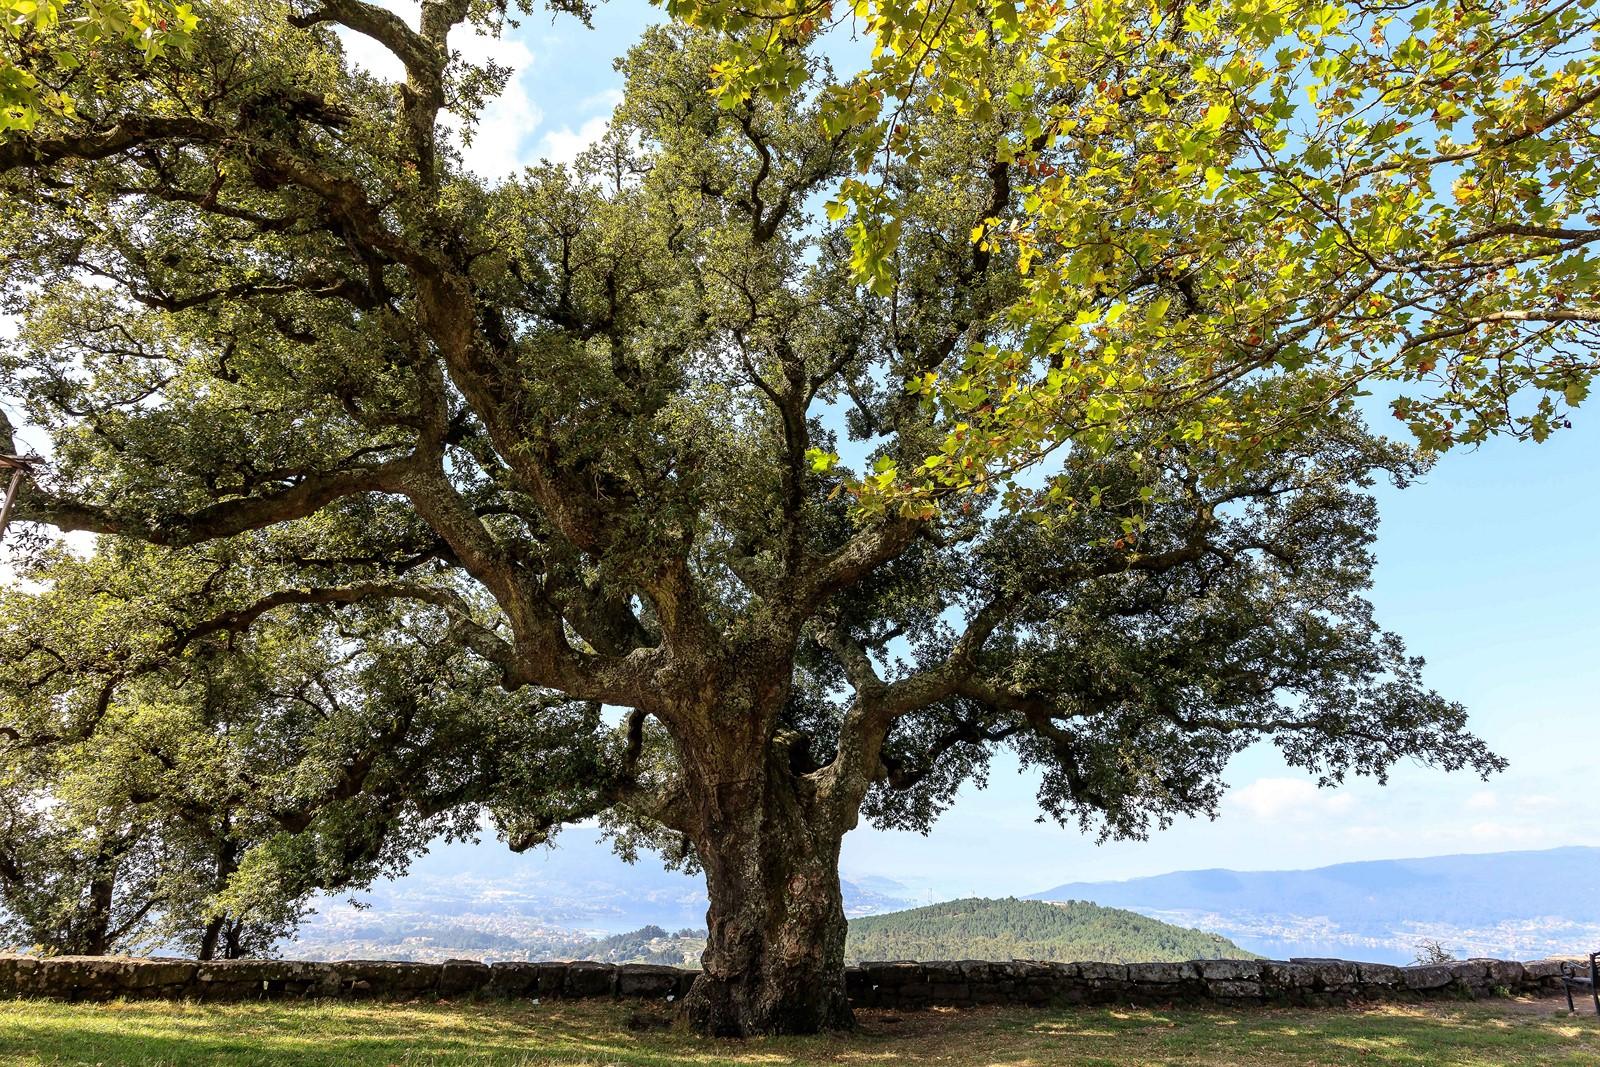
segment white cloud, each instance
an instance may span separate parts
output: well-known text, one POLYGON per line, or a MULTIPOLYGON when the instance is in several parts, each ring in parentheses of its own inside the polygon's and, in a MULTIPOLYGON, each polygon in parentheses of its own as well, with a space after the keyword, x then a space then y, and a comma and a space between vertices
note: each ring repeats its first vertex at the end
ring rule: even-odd
MULTIPOLYGON (((337 32, 344 46, 347 58, 354 64, 363 68, 377 77, 392 81, 403 80, 404 68, 400 61, 382 45, 366 35, 342 29, 337 32)), ((420 25, 420 4, 414 0, 377 0, 378 5, 399 15, 414 28, 420 25)))
POLYGON ((1398 827, 1388 824, 1363 824, 1344 827, 1340 835, 1346 840, 1364 845, 1406 843, 1416 842, 1418 835, 1416 829, 1411 827, 1398 827))
MULTIPOLYGON (((525 79, 534 56, 525 46, 517 42, 479 37, 471 39, 481 48, 482 55, 473 55, 478 49, 463 47, 463 53, 472 59, 492 58, 496 63, 513 68, 514 72, 502 93, 485 107, 479 116, 472 143, 462 147, 463 158, 468 168, 483 177, 493 180, 507 178, 519 172, 529 161, 523 148, 543 121, 543 110, 531 99, 525 79)), ((445 116, 445 125, 457 129, 461 123, 453 116, 445 116)))
POLYGON ((1258 821, 1301 820, 1346 814, 1355 807, 1355 798, 1349 794, 1319 789, 1314 782, 1302 778, 1269 777, 1259 779, 1229 793, 1227 804, 1241 814, 1258 821))
POLYGON ((624 95, 620 88, 612 87, 590 95, 579 102, 577 108, 581 111, 595 111, 602 110, 609 113, 622 102, 624 95))
POLYGON ((587 120, 575 131, 565 126, 558 130, 550 130, 544 135, 538 155, 554 163, 571 163, 584 150, 602 138, 607 130, 609 122, 609 116, 596 116, 587 120))
POLYGON ((1498 798, 1495 792, 1491 790, 1479 790, 1468 797, 1464 804, 1465 809, 1472 811, 1485 811, 1495 809, 1498 804, 1498 798))
MULTIPOLYGON (((513 71, 503 92, 481 111, 470 146, 459 142, 460 120, 452 115, 442 116, 441 123, 455 133, 467 168, 487 179, 498 180, 514 175, 531 160, 524 150, 543 121, 543 110, 532 100, 526 78, 535 56, 523 42, 486 36, 462 27, 452 33, 451 44, 469 64, 492 61, 513 71)), ((350 62, 381 78, 397 82, 405 76, 400 62, 380 44, 363 35, 346 31, 339 32, 350 62)), ((382 5, 416 26, 419 21, 419 4, 405 0, 382 0, 382 5)))
POLYGON ((1551 828, 1538 824, 1490 820, 1475 823, 1468 828, 1467 837, 1474 846, 1494 845, 1498 847, 1543 847, 1559 843, 1569 843, 1562 834, 1551 828))

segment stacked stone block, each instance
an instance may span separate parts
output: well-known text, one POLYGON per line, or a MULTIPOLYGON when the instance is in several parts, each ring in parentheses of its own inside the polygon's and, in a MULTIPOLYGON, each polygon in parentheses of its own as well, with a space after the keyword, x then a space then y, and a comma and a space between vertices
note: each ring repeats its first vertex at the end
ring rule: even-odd
MULTIPOLYGON (((1405 967, 1327 959, 1298 959, 1289 961, 1219 960, 1141 964, 960 961, 871 963, 846 970, 848 998, 858 1007, 913 1010, 936 1006, 999 1005, 1272 1005, 1318 1007, 1374 1002, 1558 993, 1562 971, 1575 965, 1559 961, 1522 962, 1482 959, 1446 964, 1405 967)), ((324 998, 430 999, 475 996, 499 998, 632 998, 663 1001, 681 999, 689 990, 696 972, 667 967, 589 962, 483 962, 464 960, 430 963, 375 961, 314 962, 282 960, 195 961, 112 957, 38 957, 0 955, 0 998, 33 997, 78 1001, 158 998, 209 1001, 324 998)))

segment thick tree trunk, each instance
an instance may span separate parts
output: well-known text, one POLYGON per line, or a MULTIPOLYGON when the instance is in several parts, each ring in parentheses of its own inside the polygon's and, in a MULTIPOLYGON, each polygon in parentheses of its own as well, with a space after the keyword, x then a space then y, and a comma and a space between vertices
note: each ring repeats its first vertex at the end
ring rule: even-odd
POLYGON ((814 818, 798 778, 769 757, 766 778, 720 781, 700 805, 705 829, 695 842, 706 874, 709 899, 707 949, 686 1007, 691 1025, 701 1032, 719 1036, 809 1033, 852 1026, 853 1018, 845 996, 843 971, 846 931, 838 868, 842 832, 827 819, 814 818))
MULTIPOLYGON (((208 961, 216 958, 220 946, 223 958, 230 959, 238 958, 238 922, 230 924, 229 917, 225 912, 211 916, 203 929, 197 959, 208 961)), ((225 890, 232 876, 237 871, 239 848, 230 838, 224 836, 217 848, 214 881, 217 893, 225 890)), ((224 815, 220 833, 226 836, 231 829, 231 820, 224 815)))
POLYGON ((208 920, 203 930, 196 959, 203 961, 210 961, 215 958, 226 917, 219 913, 208 920))
POLYGON ((207 961, 219 958, 231 960, 241 958, 243 954, 242 937, 244 921, 221 914, 209 919, 203 930, 198 952, 197 959, 207 961))
POLYGON ((90 883, 83 924, 79 929, 78 938, 81 944, 77 951, 84 955, 99 956, 108 954, 111 947, 110 927, 115 888, 115 879, 113 873, 102 873, 93 878, 90 883))

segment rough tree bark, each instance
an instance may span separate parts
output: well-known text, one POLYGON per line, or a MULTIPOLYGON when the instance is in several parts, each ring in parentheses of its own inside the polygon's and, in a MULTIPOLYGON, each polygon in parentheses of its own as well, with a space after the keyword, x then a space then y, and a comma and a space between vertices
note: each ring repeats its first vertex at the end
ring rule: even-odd
POLYGON ((709 899, 707 948, 686 1008, 691 1025, 701 1032, 722 1036, 815 1032, 852 1026, 853 1019, 844 990, 845 919, 838 868, 842 835, 828 818, 817 813, 809 780, 790 769, 782 745, 772 745, 765 760, 723 765, 719 778, 696 789, 702 827, 695 844, 705 871, 709 899))
MULTIPOLYGON (((224 947, 224 958, 238 958, 238 922, 233 923, 231 930, 228 913, 220 912, 209 918, 203 929, 197 957, 205 962, 216 958, 219 946, 224 947), (225 945, 223 936, 225 932, 229 935, 225 945)), ((215 868, 215 884, 219 887, 225 887, 237 868, 239 849, 233 841, 224 837, 218 846, 215 868)), ((228 819, 224 818, 222 831, 225 835, 230 828, 228 819)))
POLYGON ((112 910, 115 891, 115 874, 113 870, 97 874, 89 884, 87 902, 82 914, 83 921, 76 938, 80 946, 77 951, 83 955, 98 956, 109 954, 112 945, 111 926, 112 910))

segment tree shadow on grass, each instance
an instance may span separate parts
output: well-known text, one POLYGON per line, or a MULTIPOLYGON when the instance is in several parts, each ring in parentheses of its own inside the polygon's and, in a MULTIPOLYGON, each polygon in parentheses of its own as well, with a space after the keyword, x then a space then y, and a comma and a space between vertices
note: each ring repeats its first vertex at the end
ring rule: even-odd
POLYGON ((814 1065, 997 1067, 1146 1067, 1290 1067, 1354 1065, 1512 1067, 1531 1064, 1585 1067, 1600 1063, 1600 1023, 1593 1019, 1476 1005, 1316 1011, 1256 1010, 1190 1012, 1125 1009, 1006 1010, 991 1009, 861 1013, 862 1029, 854 1034, 741 1042, 700 1039, 681 1030, 633 1032, 627 1022, 640 1006, 610 1003, 290 1004, 197 1005, 150 1003, 70 1005, 15 1002, 0 1007, 0 1066, 105 1064, 139 1067, 323 1067, 667 1067, 810 1067, 814 1065))
POLYGON ((1506 1011, 1503 1005, 1483 1004, 1459 1007, 1391 1006, 1354 1010, 1243 1010, 1235 1012, 1149 1012, 1113 1010, 1043 1019, 1029 1029, 1036 1035, 1074 1044, 1083 1054, 1108 1056, 1106 1063, 1361 1065, 1499 1067, 1527 1064, 1600 1065, 1600 1024, 1595 1020, 1550 1012, 1506 1011))
MULTIPOLYGON (((352 1005, 292 1004, 198 1005, 143 1002, 99 1005, 75 1005, 18 1002, 0 1009, 0 1067, 40 1064, 110 1064, 151 1067, 203 1064, 221 1067, 431 1067, 436 1064, 469 1067, 600 1067, 659 1067, 670 1064, 751 1067, 805 1062, 790 1051, 759 1042, 706 1041, 681 1032, 635 1034, 626 1027, 627 1015, 638 1009, 622 1005, 540 1006, 502 1003, 431 1005, 375 1004, 352 1005)), ((811 1045, 854 1042, 856 1038, 806 1038, 811 1045)))

